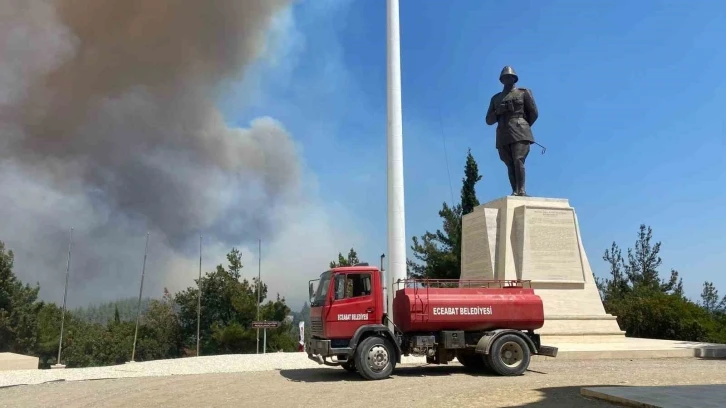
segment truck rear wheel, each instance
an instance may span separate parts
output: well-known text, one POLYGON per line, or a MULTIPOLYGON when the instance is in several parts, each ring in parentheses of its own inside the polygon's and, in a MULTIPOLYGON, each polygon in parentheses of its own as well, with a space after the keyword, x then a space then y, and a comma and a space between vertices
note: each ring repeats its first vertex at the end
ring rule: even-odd
POLYGON ((390 341, 381 337, 373 336, 365 339, 358 345, 355 351, 355 367, 363 378, 370 380, 379 380, 389 377, 393 371, 396 363, 395 351, 390 341))
POLYGON ((498 374, 504 376, 513 376, 523 374, 529 366, 531 357, 531 352, 525 340, 514 334, 506 334, 494 340, 488 355, 486 356, 488 365, 498 374))

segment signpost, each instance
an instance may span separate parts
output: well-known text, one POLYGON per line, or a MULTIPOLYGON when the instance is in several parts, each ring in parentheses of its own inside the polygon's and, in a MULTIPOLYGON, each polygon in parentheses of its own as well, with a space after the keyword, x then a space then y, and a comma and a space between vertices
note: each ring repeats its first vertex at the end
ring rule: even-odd
POLYGON ((252 328, 263 329, 263 354, 267 353, 266 352, 266 332, 268 328, 278 328, 282 323, 278 321, 253 321, 251 325, 252 328))

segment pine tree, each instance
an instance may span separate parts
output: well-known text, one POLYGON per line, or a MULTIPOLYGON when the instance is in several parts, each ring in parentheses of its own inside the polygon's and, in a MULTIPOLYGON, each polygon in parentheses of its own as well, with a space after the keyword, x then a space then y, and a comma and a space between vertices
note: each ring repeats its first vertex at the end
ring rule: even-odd
POLYGON ((471 152, 471 148, 468 151, 465 168, 465 176, 462 180, 461 200, 462 216, 470 213, 480 204, 476 196, 475 186, 477 182, 481 180, 482 176, 478 173, 478 166, 471 152))
POLYGON ((347 257, 345 257, 340 253, 339 253, 337 262, 332 260, 329 264, 330 268, 340 267, 353 266, 361 262, 358 259, 357 253, 352 247, 348 253, 347 257))
POLYGON ((243 267, 241 255, 239 249, 234 248, 227 254, 227 258, 229 263, 228 269, 230 274, 233 278, 238 279, 241 277, 241 271, 243 267))
POLYGON ((414 236, 412 248, 415 257, 420 263, 407 259, 407 268, 412 277, 438 279, 458 279, 460 275, 461 264, 462 216, 471 212, 479 204, 475 190, 476 183, 481 180, 478 170, 478 166, 469 148, 465 165, 465 175, 462 180, 461 202, 452 206, 444 203, 439 213, 442 220, 442 229, 433 233, 427 232, 419 238, 414 236))
POLYGON ((605 252, 603 259, 610 264, 610 278, 602 280, 598 279, 597 284, 604 302, 621 298, 633 292, 646 293, 659 293, 683 296, 683 284, 678 272, 672 268, 670 276, 666 281, 660 278, 658 270, 662 263, 659 253, 661 246, 660 242, 652 243, 652 228, 641 223, 634 248, 627 248, 627 262, 623 259, 621 251, 614 241, 609 251, 605 252))
POLYGON ((0 240, 0 352, 6 351, 27 354, 37 346, 37 317, 42 304, 37 302, 39 290, 39 286, 31 287, 22 283, 13 272, 14 256, 12 249, 6 252, 4 243, 0 240))
POLYGON ((704 282, 700 305, 710 314, 724 311, 726 308, 726 295, 723 299, 719 300, 719 296, 718 291, 715 287, 712 282, 704 282))

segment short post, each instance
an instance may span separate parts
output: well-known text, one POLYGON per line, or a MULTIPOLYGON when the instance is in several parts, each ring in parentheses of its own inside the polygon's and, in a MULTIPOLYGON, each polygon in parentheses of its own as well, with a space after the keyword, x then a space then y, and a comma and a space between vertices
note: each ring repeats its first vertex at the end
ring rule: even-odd
POLYGON ((267 329, 266 326, 263 330, 263 354, 267 353, 266 352, 266 335, 267 329))

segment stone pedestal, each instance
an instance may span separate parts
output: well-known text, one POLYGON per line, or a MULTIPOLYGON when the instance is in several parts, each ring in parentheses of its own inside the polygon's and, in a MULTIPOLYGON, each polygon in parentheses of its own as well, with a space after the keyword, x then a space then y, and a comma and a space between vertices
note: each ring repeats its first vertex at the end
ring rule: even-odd
POLYGON ((596 336, 598 342, 606 341, 621 341, 625 334, 617 324, 616 317, 606 313, 599 295, 589 263, 582 243, 576 214, 567 199, 507 196, 481 205, 463 217, 461 280, 480 279, 505 280, 529 280, 544 304, 545 324, 539 331, 543 338, 556 338, 558 342, 581 341, 583 336, 596 336))

